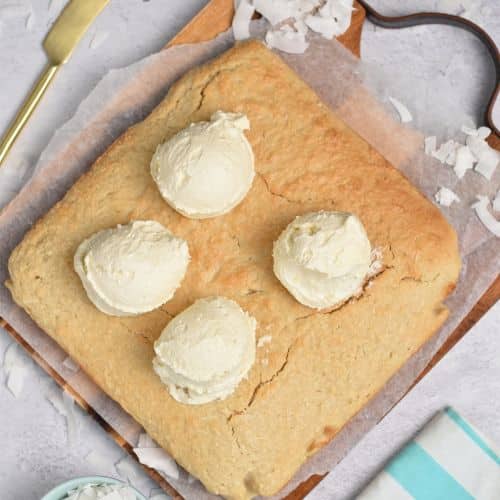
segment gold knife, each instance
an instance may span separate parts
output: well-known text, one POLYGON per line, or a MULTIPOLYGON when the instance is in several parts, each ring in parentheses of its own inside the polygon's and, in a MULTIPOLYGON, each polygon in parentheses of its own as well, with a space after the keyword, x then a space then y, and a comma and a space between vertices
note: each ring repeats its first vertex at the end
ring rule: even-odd
POLYGON ((43 46, 48 58, 48 62, 42 74, 32 89, 30 94, 9 127, 0 144, 0 167, 10 149, 41 99, 58 70, 69 58, 73 50, 97 15, 104 9, 109 0, 71 0, 64 9, 43 42, 43 46))

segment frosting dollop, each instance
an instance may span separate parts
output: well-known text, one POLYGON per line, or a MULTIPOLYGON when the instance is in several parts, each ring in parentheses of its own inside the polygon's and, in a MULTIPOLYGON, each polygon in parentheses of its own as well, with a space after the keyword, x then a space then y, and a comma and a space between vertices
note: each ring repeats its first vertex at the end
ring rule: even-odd
POLYGON ((126 316, 139 314, 155 309, 171 299, 182 280, 186 272, 190 257, 187 243, 182 239, 176 237, 162 225, 155 221, 136 221, 97 232, 80 244, 74 256, 74 268, 80 278, 89 298, 99 310, 108 314, 118 316, 126 316))
POLYGON ((211 297, 198 300, 170 321, 154 345, 155 355, 153 366, 163 383, 167 386, 172 397, 180 402, 190 404, 202 404, 229 396, 248 372, 255 360, 255 338, 256 320, 247 313, 235 302, 223 297, 211 297))
POLYGON ((361 292, 363 284, 370 275, 372 260, 372 250, 371 245, 361 221, 353 214, 345 212, 327 211, 320 211, 296 217, 285 229, 274 244, 273 252, 274 266, 274 273, 283 285, 300 303, 318 310, 335 308, 361 292))
POLYGON ((248 192, 252 184, 254 176, 254 158, 252 149, 243 131, 251 128, 245 114, 217 111, 211 117, 210 121, 193 123, 179 132, 164 143, 158 146, 151 161, 151 174, 157 185, 162 196, 172 208, 188 218, 207 218, 221 215, 228 212, 241 202, 248 192))

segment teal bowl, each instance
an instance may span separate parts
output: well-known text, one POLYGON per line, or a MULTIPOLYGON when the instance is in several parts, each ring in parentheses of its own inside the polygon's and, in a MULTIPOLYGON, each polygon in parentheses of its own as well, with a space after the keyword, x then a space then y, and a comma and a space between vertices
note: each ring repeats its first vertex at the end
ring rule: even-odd
POLYGON ((135 492, 137 500, 148 500, 139 491, 122 481, 104 476, 90 476, 86 477, 74 478, 59 485, 47 493, 41 500, 61 500, 65 498, 70 491, 76 488, 90 483, 99 484, 121 484, 126 485, 135 492))

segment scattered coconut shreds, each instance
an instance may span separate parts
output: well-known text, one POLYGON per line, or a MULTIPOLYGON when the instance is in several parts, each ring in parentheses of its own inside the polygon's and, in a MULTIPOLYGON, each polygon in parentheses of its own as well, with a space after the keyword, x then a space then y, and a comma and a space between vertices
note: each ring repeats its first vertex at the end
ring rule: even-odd
POLYGON ((94 34, 89 44, 89 48, 92 49, 96 49, 100 46, 105 42, 109 35, 109 32, 101 31, 99 31, 94 34))
POLYGON ((63 360, 62 365, 68 370, 75 373, 79 371, 80 369, 79 365, 70 357, 68 356, 63 360))
POLYGON ((500 212, 500 190, 498 190, 493 202, 493 210, 497 212, 500 212))
POLYGON ((304 21, 307 26, 312 30, 322 35, 325 39, 331 40, 337 36, 341 34, 341 30, 338 24, 335 19, 331 18, 323 17, 316 15, 310 15, 310 14, 305 17, 304 21))
POLYGON ((484 176, 486 179, 491 180, 499 161, 499 156, 497 151, 492 149, 483 152, 478 160, 478 162, 475 167, 474 170, 484 176))
POLYGON ((466 144, 469 148, 476 159, 480 159, 481 156, 490 149, 488 143, 483 139, 477 136, 470 136, 472 135, 466 137, 466 144))
POLYGON ((453 140, 448 140, 440 145, 440 147, 431 153, 432 157, 438 159, 441 163, 445 163, 450 154, 456 154, 455 150, 458 148, 459 144, 453 140))
POLYGON ((436 192, 435 197, 436 202, 443 206, 448 207, 454 202, 459 202, 460 198, 451 190, 445 187, 440 187, 438 191, 436 192))
POLYGON ((392 97, 388 97, 389 100, 399 114, 401 122, 406 123, 410 122, 414 119, 413 118, 410 112, 407 107, 398 100, 392 97))
POLYGON ((173 479, 179 479, 179 470, 175 461, 160 447, 154 448, 134 448, 134 452, 137 456, 140 462, 140 463, 157 470, 158 471, 173 479))
POLYGON ((258 339, 257 346, 258 348, 262 347, 266 344, 271 342, 272 338, 272 336, 270 335, 264 335, 258 339))
POLYGON ((268 31, 266 35, 266 42, 269 47, 278 49, 282 51, 296 54, 305 52, 309 45, 305 38, 309 28, 326 38, 331 39, 344 33, 350 26, 353 8, 353 0, 298 0, 252 0, 240 0, 235 2, 235 13, 232 24, 235 40, 242 40, 250 37, 249 28, 250 22, 254 12, 258 12, 273 26, 281 25, 277 29, 268 31), (291 24, 281 24, 289 19, 291 24))
POLYGON ((249 0, 241 0, 235 12, 233 19, 232 25, 234 37, 237 40, 241 40, 246 39, 250 37, 249 25, 252 17, 255 11, 254 7, 249 0))
POLYGON ((354 9, 352 0, 327 0, 327 2, 323 5, 319 11, 320 16, 334 18, 340 32, 339 35, 345 33, 349 27, 351 22, 352 12, 356 9, 354 9))
POLYGON ((477 128, 477 137, 484 140, 485 139, 491 134, 491 129, 485 126, 484 126, 477 128))
POLYGON ((136 500, 136 494, 129 486, 120 484, 100 484, 90 483, 69 491, 64 498, 68 500, 136 500))
POLYGON ((490 202, 488 196, 478 195, 477 200, 472 206, 476 213, 479 219, 486 228, 493 234, 497 237, 500 237, 500 221, 496 219, 493 215, 489 210, 490 202))
POLYGON ((470 150, 467 146, 461 146, 456 150, 455 159, 454 172, 460 180, 465 175, 466 171, 472 169, 475 159, 470 150))
POLYGON ((282 29, 273 31, 269 30, 266 34, 265 41, 270 48, 275 48, 284 52, 295 54, 299 54, 303 53, 307 50, 308 44, 303 33, 281 30, 282 29))
POLYGON ((4 355, 3 366, 6 377, 6 386, 13 396, 17 398, 19 397, 24 386, 24 382, 27 372, 27 368, 23 360, 20 355, 19 349, 16 343, 12 343, 6 350, 4 355))
POLYGON ((276 25, 289 18, 294 17, 295 14, 295 10, 292 3, 286 0, 275 0, 271 1, 267 0, 254 0, 253 5, 256 11, 269 21, 272 26, 276 25))
POLYGON ((426 137, 424 140, 424 149, 426 154, 431 155, 436 149, 437 142, 436 141, 436 136, 429 136, 431 137, 426 137))

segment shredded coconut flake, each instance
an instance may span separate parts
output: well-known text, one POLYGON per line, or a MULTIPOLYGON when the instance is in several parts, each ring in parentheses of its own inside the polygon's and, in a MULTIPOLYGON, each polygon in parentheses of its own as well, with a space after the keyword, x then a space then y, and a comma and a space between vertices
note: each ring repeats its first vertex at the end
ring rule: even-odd
POLYGON ((266 35, 266 42, 269 47, 278 49, 285 52, 299 54, 305 52, 308 46, 306 38, 309 28, 326 38, 331 39, 344 33, 350 27, 353 9, 353 0, 252 0, 240 0, 235 2, 235 13, 232 24, 235 40, 250 38, 250 24, 254 11, 259 12, 273 27, 277 25, 277 29, 270 29, 266 35))
POLYGON ((94 34, 94 35, 90 41, 89 46, 90 49, 96 49, 100 46, 105 42, 109 35, 109 32, 99 31, 94 34))
POLYGON ((477 200, 472 206, 476 213, 479 219, 486 228, 493 234, 497 237, 500 237, 500 221, 496 220, 496 219, 489 210, 489 206, 490 202, 487 196, 482 195, 478 195, 477 200))
POLYGON ((498 190, 498 191, 493 202, 493 210, 497 212, 500 212, 500 190, 498 190))
POLYGON ((431 155, 436 149, 437 142, 436 141, 436 136, 429 136, 431 137, 426 137, 424 140, 424 149, 426 154, 431 155))
POLYGON ((293 3, 286 0, 275 0, 271 1, 267 0, 253 0, 253 5, 256 11, 269 21, 272 26, 276 25, 283 21, 296 15, 296 10, 294 7, 293 3))
POLYGON ((474 170, 484 176, 486 179, 491 180, 499 161, 499 155, 497 151, 491 149, 482 153, 476 165, 474 170))
POLYGON ((477 129, 477 137, 481 139, 486 139, 491 133, 491 129, 485 126, 483 126, 477 129))
POLYGON ((448 207, 454 202, 459 202, 460 198, 453 191, 448 188, 444 187, 440 187, 436 194, 435 193, 435 198, 436 202, 443 206, 448 207))
POLYGON ((310 29, 322 35, 325 39, 331 40, 335 37, 341 35, 341 30, 338 23, 334 18, 330 18, 314 15, 308 14, 305 18, 304 22, 310 29))
POLYGON ((278 30, 269 30, 266 34, 265 40, 268 46, 288 53, 299 54, 304 53, 307 49, 309 44, 307 42, 303 33, 280 29, 278 30))
POLYGON ((24 382, 27 372, 27 368, 18 347, 17 343, 12 343, 5 351, 3 363, 3 368, 6 375, 6 386, 15 398, 19 397, 24 386, 24 382))
POLYGON ((264 335, 258 339, 257 346, 258 348, 262 347, 266 344, 271 342, 272 338, 272 336, 270 335, 264 335))
POLYGON ((450 154, 456 154, 456 150, 461 145, 453 140, 448 140, 440 145, 440 147, 431 154, 434 158, 438 159, 441 163, 445 163, 450 154))
POLYGON ((235 40, 241 40, 246 39, 250 37, 250 33, 249 28, 250 22, 255 11, 254 7, 249 0, 241 0, 238 5, 236 9, 232 24, 233 32, 235 40))
POLYGON ((466 171, 472 169, 475 159, 470 150, 467 146, 460 146, 456 151, 456 156, 455 161, 454 172, 460 180, 465 175, 466 171))
POLYGON ((403 123, 407 123, 412 121, 412 116, 410 112, 407 107, 398 100, 392 97, 388 97, 389 100, 399 114, 401 122, 403 123))
POLYGON ((173 479, 179 479, 179 470, 175 461, 160 447, 155 448, 134 448, 134 451, 138 458, 140 463, 155 469, 160 472, 173 479))
POLYGON ((31 13, 27 16, 26 20, 25 25, 26 30, 31 31, 32 31, 35 25, 35 15, 33 11, 31 11, 31 13))

